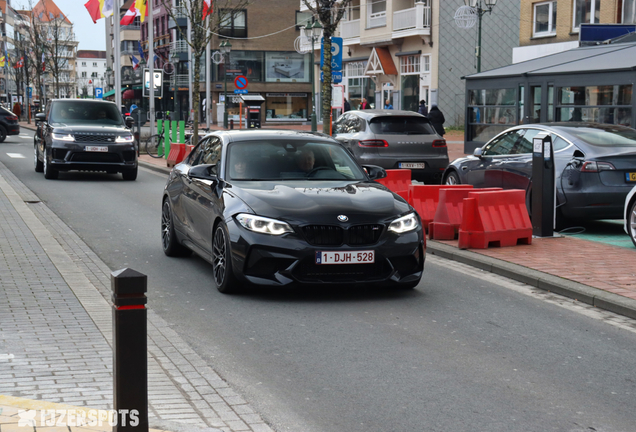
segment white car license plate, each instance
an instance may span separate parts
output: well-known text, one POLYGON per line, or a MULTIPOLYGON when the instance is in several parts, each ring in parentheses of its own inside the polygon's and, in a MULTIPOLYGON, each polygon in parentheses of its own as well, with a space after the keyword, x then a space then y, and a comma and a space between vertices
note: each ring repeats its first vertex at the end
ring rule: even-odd
POLYGON ((316 251, 316 264, 361 264, 374 263, 375 259, 375 254, 373 250, 366 250, 362 251, 353 251, 349 252, 331 251, 316 251))
POLYGON ((85 151, 90 152, 108 152, 108 147, 104 146, 85 146, 85 151))
POLYGON ((405 162, 407 163, 402 162, 404 163, 399 163, 399 168, 406 169, 424 169, 426 165, 425 163, 417 163, 405 162))

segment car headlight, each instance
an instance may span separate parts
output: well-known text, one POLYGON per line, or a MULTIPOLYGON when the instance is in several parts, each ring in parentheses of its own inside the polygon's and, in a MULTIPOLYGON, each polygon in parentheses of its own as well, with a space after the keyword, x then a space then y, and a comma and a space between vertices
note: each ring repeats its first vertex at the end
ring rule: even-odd
POLYGON ((415 230, 419 227, 418 219, 414 212, 407 215, 399 218, 395 220, 389 225, 388 230, 399 234, 415 230))
POLYGON ((134 137, 131 135, 127 135, 129 136, 117 136, 115 140, 116 143, 131 143, 134 141, 134 137))
POLYGON ((75 141, 74 136, 70 134, 64 134, 56 133, 52 133, 52 138, 56 140, 65 141, 75 141))
POLYGON ((247 229, 255 232, 273 235, 280 235, 293 232, 293 230, 286 222, 259 216, 247 214, 240 214, 235 217, 241 225, 247 229))

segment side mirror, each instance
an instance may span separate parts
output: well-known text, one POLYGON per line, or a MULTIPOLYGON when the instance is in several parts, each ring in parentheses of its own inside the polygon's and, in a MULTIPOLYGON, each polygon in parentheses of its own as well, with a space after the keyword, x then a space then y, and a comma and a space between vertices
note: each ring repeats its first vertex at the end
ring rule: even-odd
POLYGON ((45 113, 37 113, 35 116, 36 121, 40 121, 42 122, 46 120, 46 116, 45 113))
POLYGON ((473 155, 476 157, 481 158, 483 154, 483 151, 481 147, 479 147, 474 150, 473 155))
POLYGON ((386 173, 385 169, 382 168, 378 166, 372 165, 364 165, 363 167, 366 172, 371 180, 375 180, 380 179, 387 177, 387 173, 386 173))
POLYGON ((191 167, 188 173, 188 177, 193 178, 212 181, 217 180, 216 169, 216 165, 208 164, 198 165, 191 167))
POLYGON ((132 127, 135 123, 135 121, 133 117, 129 116, 128 115, 125 119, 125 123, 127 128, 132 128, 132 127))

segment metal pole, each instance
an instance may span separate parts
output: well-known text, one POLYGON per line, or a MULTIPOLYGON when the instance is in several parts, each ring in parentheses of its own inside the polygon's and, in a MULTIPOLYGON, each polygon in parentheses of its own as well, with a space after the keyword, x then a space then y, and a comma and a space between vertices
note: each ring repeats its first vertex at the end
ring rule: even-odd
POLYGON ((230 52, 227 52, 227 62, 224 62, 224 87, 225 85, 224 94, 224 128, 228 130, 228 116, 227 107, 228 103, 227 92, 227 69, 230 62, 230 52))
MULTIPOLYGON (((206 63, 205 67, 206 75, 205 83, 206 93, 206 102, 204 111, 205 111, 206 126, 209 130, 211 124, 210 120, 211 96, 211 38, 206 46, 206 63)), ((210 18, 209 15, 206 19, 206 29, 209 29, 209 22, 210 18)))
POLYGON ((152 135, 156 133, 155 126, 155 99, 154 76, 154 17, 153 4, 152 0, 147 2, 148 18, 148 60, 150 77, 149 88, 149 116, 150 134, 152 135))
POLYGON ((478 11, 478 36, 477 57, 477 73, 481 72, 481 45, 482 25, 482 20, 483 12, 481 8, 481 4, 479 4, 478 11))
POLYGON ((314 41, 314 37, 311 33, 311 60, 310 58, 311 64, 311 90, 312 102, 311 125, 311 131, 316 133, 317 129, 316 109, 315 96, 315 64, 314 41))
POLYGON ((116 6, 113 11, 114 39, 114 62, 115 84, 115 101, 118 111, 121 112, 122 95, 121 92, 121 57, 120 34, 120 21, 121 17, 120 10, 121 5, 119 2, 115 2, 116 6))
MULTIPOLYGON (((192 48, 190 44, 188 44, 188 64, 189 102, 188 106, 189 110, 188 113, 187 120, 194 122, 194 118, 190 119, 193 107, 193 73, 194 71, 192 55, 192 48)), ((188 39, 191 43, 191 24, 190 17, 188 14, 187 23, 187 31, 188 39)), ((199 83, 196 83, 197 87, 197 92, 199 92, 199 83)))

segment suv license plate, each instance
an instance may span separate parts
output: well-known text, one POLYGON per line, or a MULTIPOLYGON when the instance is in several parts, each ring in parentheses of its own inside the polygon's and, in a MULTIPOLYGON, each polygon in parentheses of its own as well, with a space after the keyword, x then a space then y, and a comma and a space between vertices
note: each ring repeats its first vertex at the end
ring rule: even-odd
POLYGON ((85 146, 85 151, 90 152, 108 152, 108 147, 104 146, 85 146))
POLYGON ((412 163, 409 162, 405 163, 399 163, 399 168, 404 169, 424 169, 426 165, 425 163, 412 163))
POLYGON ((375 262, 375 255, 373 250, 366 250, 362 251, 343 252, 335 251, 316 251, 316 264, 366 264, 375 262))
POLYGON ((636 172, 630 172, 626 173, 626 181, 629 182, 636 182, 636 172))

